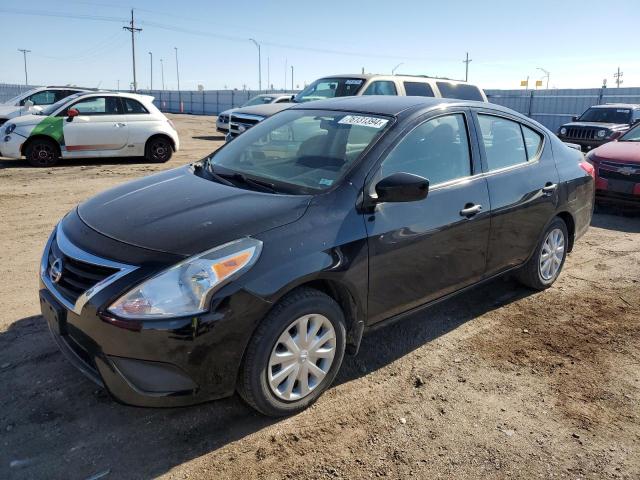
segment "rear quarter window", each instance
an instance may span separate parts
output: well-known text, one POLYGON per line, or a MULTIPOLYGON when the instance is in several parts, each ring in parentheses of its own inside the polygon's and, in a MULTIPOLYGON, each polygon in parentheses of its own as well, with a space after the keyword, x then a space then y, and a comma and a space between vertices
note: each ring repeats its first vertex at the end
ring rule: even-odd
POLYGON ((443 98, 448 98, 464 100, 479 101, 485 101, 478 87, 466 84, 456 84, 448 82, 437 82, 437 85, 443 98))

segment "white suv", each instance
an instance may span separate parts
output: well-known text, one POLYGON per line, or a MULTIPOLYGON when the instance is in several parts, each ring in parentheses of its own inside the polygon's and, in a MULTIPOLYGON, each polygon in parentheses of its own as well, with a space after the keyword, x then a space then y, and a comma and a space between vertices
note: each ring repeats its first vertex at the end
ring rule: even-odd
POLYGON ((0 126, 11 118, 39 111, 44 107, 51 105, 69 96, 77 93, 90 91, 86 89, 71 87, 64 87, 48 86, 31 89, 16 96, 0 104, 0 126))
POLYGON ((107 92, 89 92, 70 96, 36 113, 19 117, 5 124, 2 130, 4 137, 0 145, 0 156, 20 159, 23 155, 32 166, 50 166, 56 164, 59 158, 69 159, 74 158, 143 156, 153 162, 166 162, 179 147, 179 137, 173 124, 152 103, 154 97, 135 94, 107 92))

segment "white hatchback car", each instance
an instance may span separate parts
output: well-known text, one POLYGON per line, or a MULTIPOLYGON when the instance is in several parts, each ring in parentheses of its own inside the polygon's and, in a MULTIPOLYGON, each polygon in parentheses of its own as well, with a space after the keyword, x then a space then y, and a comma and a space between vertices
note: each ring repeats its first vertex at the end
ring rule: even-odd
POLYGON ((15 118, 2 127, 3 139, 0 143, 0 156, 20 159, 23 155, 32 166, 52 166, 61 158, 127 157, 142 156, 153 162, 166 162, 179 147, 179 137, 173 123, 152 104, 153 97, 127 93, 101 92, 89 92, 70 96, 36 113, 15 118))
POLYGON ((64 87, 49 86, 45 87, 36 87, 20 94, 0 104, 0 126, 10 119, 19 116, 39 112, 45 107, 53 104, 69 96, 77 93, 91 91, 87 89, 72 87, 64 87))

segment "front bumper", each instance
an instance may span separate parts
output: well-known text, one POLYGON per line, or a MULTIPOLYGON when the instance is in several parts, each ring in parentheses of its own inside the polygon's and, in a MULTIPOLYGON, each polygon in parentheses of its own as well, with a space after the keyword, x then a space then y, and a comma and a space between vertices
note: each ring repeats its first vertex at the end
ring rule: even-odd
POLYGON ((4 157, 8 158, 17 159, 22 157, 22 153, 21 150, 22 146, 26 140, 25 138, 19 135, 14 133, 7 135, 2 135, 2 139, 0 143, 0 157, 4 157))
MULTIPOLYGON (((49 253, 53 242, 69 251, 65 242, 58 242, 58 235, 65 235, 60 226, 48 242, 41 267, 40 284, 40 298, 41 310, 56 343, 72 364, 93 381, 105 387, 117 401, 131 405, 150 407, 167 407, 188 405, 225 397, 233 394, 239 368, 246 345, 257 323, 267 312, 270 304, 242 290, 225 295, 220 291, 220 297, 214 298, 210 312, 197 316, 161 320, 131 321, 115 318, 106 312, 106 306, 145 277, 144 266, 133 270, 111 282, 108 277, 105 286, 90 289, 75 302, 69 301, 49 278, 50 268, 49 253)), ((64 255, 78 253, 63 251, 64 255)))

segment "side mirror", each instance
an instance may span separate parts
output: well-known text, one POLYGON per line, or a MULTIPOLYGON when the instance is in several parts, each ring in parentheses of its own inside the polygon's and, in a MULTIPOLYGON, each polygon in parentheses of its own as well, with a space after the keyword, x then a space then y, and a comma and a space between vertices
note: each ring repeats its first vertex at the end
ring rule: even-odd
POLYGON ((79 115, 79 111, 78 110, 74 108, 70 108, 67 112, 67 121, 70 122, 74 119, 73 118, 79 115))
POLYGON ((376 184, 375 189, 377 196, 377 203, 388 202, 409 202, 421 200, 427 197, 429 188, 429 181, 423 177, 409 173, 399 172, 385 177, 376 184))
POLYGON ((579 117, 577 116, 572 116, 572 120, 573 122, 577 121, 579 117))
POLYGON ((25 109, 29 110, 34 106, 34 102, 30 100, 26 100, 24 103, 24 105, 25 109))

